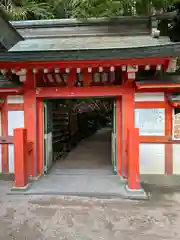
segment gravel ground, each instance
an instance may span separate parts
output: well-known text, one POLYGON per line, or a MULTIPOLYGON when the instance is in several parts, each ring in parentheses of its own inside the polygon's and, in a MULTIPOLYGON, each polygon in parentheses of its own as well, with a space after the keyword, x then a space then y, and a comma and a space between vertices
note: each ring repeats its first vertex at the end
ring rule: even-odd
POLYGON ((57 240, 63 239, 70 240, 110 240, 117 239, 126 240, 137 239, 139 240, 180 239, 180 193, 169 194, 157 193, 152 197, 150 201, 131 201, 114 199, 109 200, 53 196, 25 196, 5 195, 10 183, 0 182, 0 239, 5 240, 10 240, 14 239, 23 240, 57 240))

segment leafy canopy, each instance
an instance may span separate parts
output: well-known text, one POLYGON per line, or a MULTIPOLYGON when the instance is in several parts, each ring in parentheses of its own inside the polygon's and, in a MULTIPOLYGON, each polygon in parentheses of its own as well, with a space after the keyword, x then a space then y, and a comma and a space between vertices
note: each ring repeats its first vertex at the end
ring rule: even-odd
POLYGON ((137 14, 140 15, 144 15, 151 14, 154 8, 161 10, 165 10, 175 2, 178 0, 131 0, 0 0, 0 7, 4 9, 12 20, 38 19, 61 18, 68 18, 75 17, 73 18, 106 17, 113 17, 123 15, 133 15, 137 14))

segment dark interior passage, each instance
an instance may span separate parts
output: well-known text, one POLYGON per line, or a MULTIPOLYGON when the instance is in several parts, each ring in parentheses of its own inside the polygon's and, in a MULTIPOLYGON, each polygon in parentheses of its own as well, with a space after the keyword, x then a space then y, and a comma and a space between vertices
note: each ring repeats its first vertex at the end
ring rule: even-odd
POLYGON ((63 169, 111 169, 111 129, 109 128, 104 128, 99 130, 91 136, 80 141, 76 147, 71 150, 67 156, 59 161, 56 162, 55 167, 62 170, 63 169))
MULTIPOLYGON (((50 141, 51 141, 53 154, 52 155, 52 161, 51 168, 53 165, 53 171, 60 172, 68 170, 89 169, 93 170, 97 169, 112 170, 111 153, 111 136, 113 124, 113 100, 109 99, 67 100, 48 100, 48 104, 47 106, 49 115, 46 120, 46 121, 49 126, 45 127, 48 131, 47 135, 49 136, 49 132, 52 133, 51 139, 45 143, 45 147, 49 148, 50 141)), ((49 157, 48 152, 45 157, 49 157)))

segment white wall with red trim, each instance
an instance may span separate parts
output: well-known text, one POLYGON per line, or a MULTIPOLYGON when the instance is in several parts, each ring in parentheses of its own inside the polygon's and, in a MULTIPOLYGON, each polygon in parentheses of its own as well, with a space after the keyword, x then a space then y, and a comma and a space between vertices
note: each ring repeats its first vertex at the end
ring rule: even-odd
MULTIPOLYGON (((24 127, 24 109, 23 111, 24 105, 24 97, 21 95, 10 95, 12 96, 7 96, 3 108, 5 108, 5 111, 1 111, 1 115, 0 116, 3 114, 6 114, 5 119, 7 122, 6 127, 8 128, 3 132, 7 132, 8 137, 9 136, 13 136, 13 132, 14 128, 19 128, 24 127)), ((12 144, 8 144, 8 154, 7 156, 3 156, 2 151, 2 146, 0 146, 0 172, 4 172, 3 165, 4 167, 3 161, 6 162, 7 162, 8 173, 14 173, 14 145, 12 144)), ((3 127, 2 121, 0 121, 1 123, 1 129, 4 127, 6 126, 4 125, 3 127)), ((0 135, 2 135, 2 129, 0 132, 0 135)), ((7 174, 7 169, 6 172, 7 174)))
POLYGON ((164 135, 160 136, 140 136, 141 142, 139 147, 140 161, 140 173, 143 174, 180 174, 180 144, 175 144, 175 141, 171 144, 166 143, 169 137, 173 137, 173 108, 169 105, 165 94, 161 92, 157 93, 135 93, 135 104, 137 107, 140 106, 140 108, 164 108, 164 112, 165 114, 164 119, 165 121, 161 123, 165 129, 164 131, 164 135), (171 130, 167 129, 171 126, 171 130), (142 102, 142 107, 141 105, 142 102), (168 107, 168 112, 167 110, 168 107), (162 145, 161 143, 162 140, 162 145))
MULTIPOLYGON (((176 174, 180 174, 180 144, 172 144, 172 154, 168 156, 169 158, 167 160, 166 151, 166 144, 164 143, 160 144, 152 141, 152 137, 154 139, 157 137, 155 136, 142 136, 142 140, 146 137, 146 142, 141 142, 139 147, 140 155, 140 174, 166 174, 166 161, 171 161, 172 163, 173 169, 172 173, 176 174)), ((7 112, 7 129, 8 135, 12 135, 14 128, 24 127, 24 112, 23 108, 24 102, 24 96, 20 95, 7 96, 5 107, 7 112)), ((143 102, 143 108, 157 108, 159 102, 160 106, 165 103, 166 99, 164 93, 161 92, 157 93, 135 93, 135 102, 136 110, 143 102)), ((8 169, 9 173, 14 173, 14 150, 13 145, 10 144, 8 147, 8 169)), ((2 156, 2 146, 0 146, 0 172, 3 172, 3 161, 5 161, 2 156)), ((0 137, 2 134, 2 112, 0 112, 0 137)), ((170 121, 165 114, 165 122, 161 124, 166 124, 166 121, 170 121)))
POLYGON ((180 144, 174 144, 173 147, 173 173, 176 174, 180 175, 180 144))
MULTIPOLYGON (((143 174, 164 174, 165 170, 165 148, 164 144, 158 144, 150 142, 151 143, 140 143, 139 149, 140 159, 140 173, 143 174)), ((143 109, 145 109, 146 109, 146 105, 145 102, 150 103, 151 101, 152 109, 154 108, 153 103, 154 102, 164 102, 165 98, 164 93, 159 92, 161 93, 136 93, 135 96, 135 103, 139 102, 143 102, 143 109)), ((136 109, 142 109, 142 108, 137 107, 136 109)), ((149 137, 149 141, 152 139, 148 136, 146 137, 149 137)), ((134 114, 137 114, 136 110, 134 114)), ((166 124, 164 123, 162 122, 162 124, 166 124)), ((141 136, 141 132, 140 130, 140 134, 141 136)))

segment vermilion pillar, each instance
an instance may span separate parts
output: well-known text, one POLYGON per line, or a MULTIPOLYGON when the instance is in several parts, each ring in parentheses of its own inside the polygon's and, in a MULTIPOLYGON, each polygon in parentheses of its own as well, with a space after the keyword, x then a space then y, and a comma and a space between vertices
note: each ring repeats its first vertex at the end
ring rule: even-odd
POLYGON ((123 97, 123 102, 122 106, 123 110, 123 175, 126 179, 128 175, 128 131, 129 129, 133 129, 135 126, 135 121, 134 112, 135 106, 134 93, 134 89, 133 82, 134 82, 136 77, 136 73, 138 70, 138 66, 127 66, 127 70, 124 74, 123 76, 124 78, 124 86, 128 87, 127 88, 127 91, 125 95, 123 97))
POLYGON ((128 188, 131 190, 139 190, 140 188, 140 180, 139 163, 139 142, 140 144, 139 135, 139 129, 135 128, 131 128, 133 129, 128 129, 128 188))
POLYGON ((27 133, 26 129, 20 128, 18 129, 14 129, 14 171, 15 183, 15 187, 20 188, 27 186, 28 182, 27 165, 27 133))
POLYGON ((27 130, 27 138, 30 143, 31 141, 33 146, 32 153, 32 157, 28 163, 28 172, 29 176, 36 177, 37 175, 37 168, 35 152, 36 138, 36 95, 34 87, 34 73, 30 71, 28 72, 27 72, 25 85, 24 100, 24 113, 25 127, 27 130))
MULTIPOLYGON (((172 114, 172 107, 169 103, 168 101, 168 97, 166 94, 165 99, 166 103, 165 112, 165 135, 169 137, 167 138, 172 138, 172 125, 173 127, 172 119, 173 121, 172 114)), ((173 173, 173 144, 169 143, 165 144, 165 174, 168 175, 174 174, 173 173)))
POLYGON ((123 131, 123 175, 126 179, 128 175, 128 157, 127 159, 128 151, 128 129, 133 129, 135 124, 134 109, 135 104, 134 103, 134 89, 128 89, 127 94, 123 96, 123 102, 122 106, 123 110, 123 131))
POLYGON ((116 108, 116 142, 117 158, 117 174, 121 176, 122 176, 122 99, 121 97, 117 97, 116 108))

